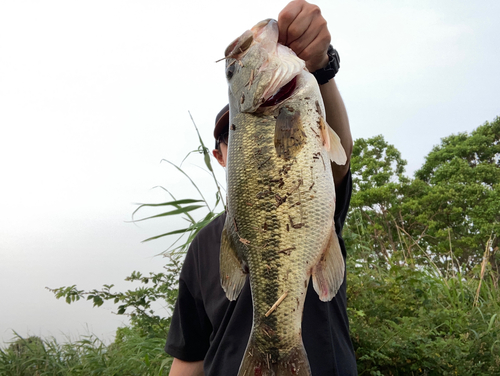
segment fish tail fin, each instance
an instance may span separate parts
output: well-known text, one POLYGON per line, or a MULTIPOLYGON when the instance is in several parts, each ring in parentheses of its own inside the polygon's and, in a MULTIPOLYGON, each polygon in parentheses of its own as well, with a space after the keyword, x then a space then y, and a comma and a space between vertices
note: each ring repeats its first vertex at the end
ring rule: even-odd
POLYGON ((312 272, 313 287, 318 294, 321 301, 329 301, 334 297, 342 284, 344 279, 345 269, 344 257, 343 257, 339 242, 335 229, 334 224, 332 224, 329 240, 321 257, 318 263, 313 267, 312 272))
POLYGON ((311 376, 311 373, 308 358, 304 347, 302 341, 295 347, 290 350, 288 354, 282 354, 278 360, 273 360, 272 355, 263 353, 258 350, 252 337, 251 337, 241 364, 238 375, 239 376, 311 376))

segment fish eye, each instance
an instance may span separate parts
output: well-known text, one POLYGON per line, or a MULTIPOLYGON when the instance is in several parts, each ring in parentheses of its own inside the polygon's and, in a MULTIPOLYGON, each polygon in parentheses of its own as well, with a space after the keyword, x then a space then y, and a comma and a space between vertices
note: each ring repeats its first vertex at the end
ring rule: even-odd
POLYGON ((233 63, 226 68, 226 76, 227 80, 229 80, 233 77, 235 70, 235 66, 233 63))

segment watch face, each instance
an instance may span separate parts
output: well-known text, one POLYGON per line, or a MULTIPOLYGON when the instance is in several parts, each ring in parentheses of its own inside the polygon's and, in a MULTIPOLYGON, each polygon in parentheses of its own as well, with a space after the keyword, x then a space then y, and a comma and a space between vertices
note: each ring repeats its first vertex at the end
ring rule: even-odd
POLYGON ((340 62, 340 58, 337 50, 333 49, 332 54, 338 65, 340 62))

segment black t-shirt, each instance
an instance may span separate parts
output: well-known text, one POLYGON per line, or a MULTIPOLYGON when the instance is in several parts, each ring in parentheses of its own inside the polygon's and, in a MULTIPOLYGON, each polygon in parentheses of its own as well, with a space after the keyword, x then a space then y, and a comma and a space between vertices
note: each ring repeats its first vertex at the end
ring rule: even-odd
MULTIPOLYGON (((237 300, 229 302, 220 284, 219 266, 220 239, 226 215, 221 215, 200 231, 193 241, 186 256, 179 280, 179 295, 174 311, 165 349, 168 354, 185 361, 204 361, 205 376, 236 376, 247 345, 252 325, 253 315, 251 294, 248 278, 237 300)), ((346 306, 346 284, 344 275, 344 282, 335 297, 330 302, 321 302, 310 282, 307 292, 303 314, 302 331, 303 340, 313 376, 350 375, 357 375, 355 356, 350 338, 346 306)), ((336 197, 335 226, 344 258, 346 254, 345 246, 340 234, 347 215, 352 188, 350 170, 342 183, 336 189, 336 197)))

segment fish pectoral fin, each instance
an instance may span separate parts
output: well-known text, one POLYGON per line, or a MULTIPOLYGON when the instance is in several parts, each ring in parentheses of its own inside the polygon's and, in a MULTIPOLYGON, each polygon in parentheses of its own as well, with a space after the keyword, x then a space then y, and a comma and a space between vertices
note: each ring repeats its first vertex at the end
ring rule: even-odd
POLYGON ((274 359, 269 355, 260 350, 252 331, 246 351, 239 369, 238 376, 253 376, 257 375, 268 376, 272 375, 277 376, 286 376, 290 375, 299 376, 311 376, 311 372, 307 355, 302 341, 299 342, 296 347, 292 347, 287 354, 280 353, 279 359, 274 359))
POLYGON ((222 233, 221 239, 220 260, 220 273, 221 285, 226 294, 227 298, 232 301, 238 297, 243 287, 246 278, 246 274, 243 267, 244 263, 240 258, 227 230, 227 220, 222 233))
POLYGON ((274 143, 277 155, 283 159, 288 160, 296 156, 303 147, 306 141, 306 138, 301 118, 300 111, 285 106, 280 109, 280 112, 276 120, 275 128, 274 143))
POLYGON ((313 287, 318 294, 321 301, 330 301, 336 294, 342 284, 344 279, 345 267, 344 259, 342 253, 337 235, 333 223, 328 243, 318 263, 313 267, 312 272, 313 287))
POLYGON ((321 132, 323 140, 323 145, 327 151, 328 156, 330 160, 338 165, 344 165, 347 161, 347 157, 344 149, 342 145, 339 137, 336 133, 327 123, 321 116, 320 118, 320 124, 321 132))

